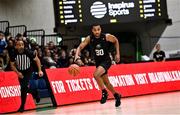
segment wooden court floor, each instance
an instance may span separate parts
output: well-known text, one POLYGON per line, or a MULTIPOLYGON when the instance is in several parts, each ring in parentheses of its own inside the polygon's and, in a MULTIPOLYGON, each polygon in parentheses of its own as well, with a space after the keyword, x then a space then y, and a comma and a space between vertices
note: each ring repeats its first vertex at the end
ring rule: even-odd
POLYGON ((109 100, 104 104, 102 105, 98 102, 93 102, 78 104, 71 105, 65 106, 60 106, 55 109, 56 108, 46 108, 34 110, 26 111, 23 113, 12 113, 19 115, 19 114, 30 115, 44 115, 48 114, 61 115, 99 115, 103 114, 104 115, 160 115, 164 114, 167 115, 180 115, 180 91, 176 91, 178 92, 173 92, 156 94, 140 96, 124 98, 122 98, 122 103, 121 107, 116 108, 114 105, 114 100, 109 100))

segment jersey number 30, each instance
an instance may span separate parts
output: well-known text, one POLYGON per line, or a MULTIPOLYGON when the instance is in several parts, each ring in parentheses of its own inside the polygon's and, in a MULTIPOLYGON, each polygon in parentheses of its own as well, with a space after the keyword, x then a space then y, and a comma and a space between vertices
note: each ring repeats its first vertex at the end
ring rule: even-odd
POLYGON ((95 53, 96 51, 96 56, 103 56, 104 54, 104 50, 103 49, 97 50, 96 48, 95 53))

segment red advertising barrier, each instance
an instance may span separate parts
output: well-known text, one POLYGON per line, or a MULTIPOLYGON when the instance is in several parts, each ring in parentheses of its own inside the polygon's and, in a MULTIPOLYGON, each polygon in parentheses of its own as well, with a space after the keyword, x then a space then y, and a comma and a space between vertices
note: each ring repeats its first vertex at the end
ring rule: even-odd
MULTIPOLYGON (((110 81, 117 91, 121 93, 123 97, 139 95, 155 93, 163 92, 174 91, 180 90, 180 61, 170 61, 172 62, 155 63, 153 62, 149 63, 129 64, 125 64, 115 65, 110 68, 109 73, 109 79, 110 81)), ((51 87, 52 87, 55 98, 58 105, 72 104, 75 103, 86 102, 99 100, 101 97, 101 92, 94 78, 93 77, 93 73, 96 67, 81 67, 81 71, 79 75, 75 77, 69 75, 66 68, 54 69, 50 69, 46 70, 51 87)), ((20 88, 17 76, 14 72, 0 72, 0 113, 12 112, 17 111, 20 105, 20 88)), ((35 108, 35 104, 31 95, 29 94, 26 102, 25 109, 31 109, 35 108)), ((112 94, 108 93, 110 94, 109 98, 112 98, 112 94)))
MULTIPOLYGON (((14 112, 18 110, 19 109, 21 100, 20 99, 20 86, 19 84, 17 75, 13 72, 0 72, 0 113, 14 112)), ((28 94, 27 99, 25 106, 25 110, 30 109, 31 109, 35 108, 35 104, 31 95, 29 95, 28 94)))
MULTIPOLYGON (((115 65, 110 68, 109 73, 109 79, 110 81, 117 91, 121 93, 123 97, 139 95, 155 93, 162 92, 175 91, 180 90, 180 61, 172 61, 170 62, 165 62, 157 63, 153 62, 147 63, 129 64, 125 64, 115 65)), ((79 75, 75 77, 72 76, 68 74, 67 69, 68 68, 58 69, 50 69, 46 70, 54 95, 58 105, 62 105, 69 104, 84 102, 100 100, 101 96, 101 91, 99 91, 99 88, 94 78, 93 77, 93 73, 95 69, 95 67, 81 67, 81 71, 79 75)), ((112 98, 112 94, 108 93, 110 94, 109 98, 112 98)))

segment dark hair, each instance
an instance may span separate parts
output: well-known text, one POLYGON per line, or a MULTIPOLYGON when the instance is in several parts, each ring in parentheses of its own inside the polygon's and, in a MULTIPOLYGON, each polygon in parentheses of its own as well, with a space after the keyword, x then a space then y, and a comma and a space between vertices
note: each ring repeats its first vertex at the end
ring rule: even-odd
POLYGON ((0 31, 0 34, 4 35, 4 32, 2 31, 0 31))
POLYGON ((23 37, 23 35, 19 33, 15 36, 17 40, 19 38, 22 37, 23 37))
POLYGON ((20 39, 16 40, 15 44, 16 46, 17 42, 22 41, 24 44, 25 45, 24 41, 20 39))
POLYGON ((91 25, 91 29, 95 26, 100 26, 100 24, 96 23, 95 23, 91 25))

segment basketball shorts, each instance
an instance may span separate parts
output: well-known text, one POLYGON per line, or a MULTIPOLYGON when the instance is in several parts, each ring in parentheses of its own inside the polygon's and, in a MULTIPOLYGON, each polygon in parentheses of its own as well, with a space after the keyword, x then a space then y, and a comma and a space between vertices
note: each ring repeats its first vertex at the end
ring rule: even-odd
POLYGON ((106 60, 104 61, 97 61, 96 64, 96 68, 100 66, 104 68, 105 69, 105 73, 102 75, 107 74, 108 70, 111 66, 111 60, 106 60))

